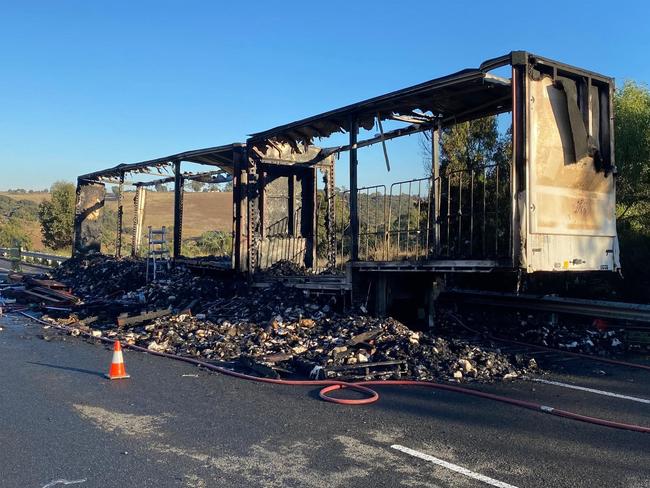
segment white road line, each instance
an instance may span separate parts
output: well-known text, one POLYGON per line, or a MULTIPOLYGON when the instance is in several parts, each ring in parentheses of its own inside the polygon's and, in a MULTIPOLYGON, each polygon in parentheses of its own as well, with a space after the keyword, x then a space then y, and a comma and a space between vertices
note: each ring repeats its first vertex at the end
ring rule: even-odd
POLYGON ((629 396, 601 390, 565 383, 548 380, 531 378, 530 380, 535 382, 557 386, 578 390, 611 397, 633 401, 646 404, 650 404, 650 399, 648 399, 637 397, 629 396))
POLYGON ((43 486, 42 488, 49 488, 59 484, 67 485, 83 483, 87 481, 86 479, 75 480, 57 479, 43 486))
POLYGON ((456 465, 427 454, 396 444, 391 446, 391 448, 402 452, 426 461, 428 461, 470 478, 475 479, 495 487, 504 488, 517 488, 516 486, 500 481, 472 471, 463 467, 456 465))

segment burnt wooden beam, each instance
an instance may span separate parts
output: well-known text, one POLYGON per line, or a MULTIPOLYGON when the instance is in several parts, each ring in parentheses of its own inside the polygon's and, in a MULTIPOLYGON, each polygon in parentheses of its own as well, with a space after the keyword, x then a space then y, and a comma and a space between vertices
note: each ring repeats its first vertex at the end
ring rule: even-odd
POLYGON ((174 223, 173 236, 173 257, 178 258, 181 254, 182 234, 183 200, 183 177, 181 173, 181 160, 174 161, 174 223))
POLYGON ((116 322, 118 327, 122 327, 126 325, 132 325, 141 323, 147 321, 162 317, 168 315, 172 313, 171 306, 167 308, 161 309, 149 312, 142 313, 137 315, 132 315, 122 314, 118 316, 116 322))

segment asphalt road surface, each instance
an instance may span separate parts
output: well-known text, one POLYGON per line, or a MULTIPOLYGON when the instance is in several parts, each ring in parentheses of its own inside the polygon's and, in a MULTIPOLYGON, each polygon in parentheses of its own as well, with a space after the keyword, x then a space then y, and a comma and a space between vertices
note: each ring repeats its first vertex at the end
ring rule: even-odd
MULTIPOLYGON (((5 488, 96 487, 392 487, 650 487, 650 435, 599 427, 476 398, 416 388, 380 388, 381 401, 373 405, 353 408, 319 401, 316 389, 258 384, 207 372, 183 363, 126 350, 124 356, 131 379, 111 382, 103 378, 112 357, 109 347, 61 334, 14 316, 0 317, 0 486, 5 488)), ((650 375, 643 371, 568 359, 563 370, 545 378, 637 398, 619 398, 547 384, 522 381, 472 387, 604 418, 650 426, 650 375)))

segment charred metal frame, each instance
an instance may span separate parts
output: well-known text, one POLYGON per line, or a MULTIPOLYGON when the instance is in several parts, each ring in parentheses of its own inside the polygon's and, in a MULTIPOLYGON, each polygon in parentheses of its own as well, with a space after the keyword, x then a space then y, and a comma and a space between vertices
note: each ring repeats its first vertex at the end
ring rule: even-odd
MULTIPOLYGON (((299 154, 300 144, 310 145, 313 139, 328 137, 335 132, 348 132, 349 144, 327 149, 331 153, 349 152, 349 203, 350 263, 353 269, 382 271, 407 270, 471 271, 516 270, 521 268, 525 258, 525 231, 529 223, 525 215, 529 207, 528 194, 528 135, 530 131, 528 85, 534 69, 577 80, 579 96, 591 97, 589 87, 596 83, 601 87, 609 87, 609 100, 601 90, 600 125, 601 150, 606 153, 605 160, 613 170, 612 103, 613 80, 602 75, 554 61, 522 51, 514 51, 506 55, 486 61, 476 69, 463 70, 457 73, 254 134, 248 140, 249 147, 261 149, 278 144, 288 144, 299 154), (510 224, 507 234, 507 258, 500 257, 496 251, 494 258, 476 259, 471 258, 461 259, 425 259, 417 262, 360 260, 359 252, 360 238, 359 191, 366 190, 358 188, 358 149, 398 137, 428 131, 432 132, 433 175, 431 175, 433 196, 431 225, 435 249, 440 249, 441 223, 446 218, 449 223, 452 215, 441 215, 441 177, 439 173, 439 134, 442 127, 478 118, 511 111, 513 152, 510 164, 509 196, 508 201, 509 213, 506 217, 510 224), (385 132, 381 126, 381 120, 397 120, 411 123, 405 127, 385 132), (375 123, 379 124, 380 134, 364 140, 358 140, 359 126, 369 131, 375 123), (511 79, 507 80, 492 76, 489 71, 511 65, 511 79)), ((580 106, 585 123, 590 122, 589 106, 582 101, 580 106)), ((499 181, 496 175, 497 213, 506 209, 499 209, 499 181)), ((462 224, 462 218, 457 218, 459 231, 462 224)), ((474 179, 468 183, 473 192, 474 179)), ((474 196, 472 192, 468 198, 474 203, 474 196)), ((501 247, 497 238, 495 248, 501 247)), ((391 232, 385 230, 387 240, 391 232)))
MULTIPOLYGON (((318 267, 317 248, 317 197, 317 176, 319 170, 325 173, 325 195, 333 195, 334 186, 333 171, 335 155, 328 151, 310 145, 295 153, 287 144, 275 144, 261 150, 251 145, 247 146, 245 166, 233 190, 248 199, 239 211, 243 213, 245 209, 248 220, 244 229, 240 231, 243 245, 237 269, 252 274, 269 266, 280 260, 288 260, 307 268, 318 267), (268 193, 278 184, 283 188, 281 194, 273 197, 268 193)), ((333 267, 335 256, 333 233, 334 218, 325 218, 327 267, 333 267)), ((326 212, 332 203, 328 197, 326 212)))
MULTIPOLYGON (((326 216, 327 265, 332 266, 336 263, 337 245, 335 235, 334 162, 342 152, 348 151, 350 266, 352 270, 383 272, 424 271, 434 273, 508 271, 525 270, 529 259, 526 240, 529 233, 530 188, 530 81, 536 72, 570 78, 576 82, 584 124, 591 124, 591 86, 598 86, 600 148, 608 171, 614 171, 613 120, 612 106, 614 83, 610 78, 521 51, 514 51, 504 56, 486 61, 477 68, 463 71, 251 135, 247 142, 188 152, 134 164, 126 164, 78 177, 74 254, 100 250, 97 238, 98 216, 104 202, 104 183, 119 184, 117 254, 121 254, 122 188, 124 184, 134 184, 138 190, 134 203, 137 209, 142 205, 140 189, 158 183, 174 183, 174 259, 180 257, 182 237, 183 182, 190 179, 207 179, 211 182, 233 181, 233 266, 236 271, 252 273, 283 257, 271 247, 279 243, 302 246, 298 253, 292 250, 289 256, 294 262, 309 267, 317 267, 317 173, 324 172, 326 216), (503 246, 495 236, 495 250, 507 249, 507 256, 499 252, 477 259, 473 252, 475 219, 472 214, 464 225, 462 206, 454 210, 445 198, 443 178, 448 177, 446 198, 451 196, 451 179, 440 171, 440 138, 442 127, 511 111, 512 123, 512 159, 509 163, 508 200, 504 206, 499 199, 500 184, 497 173, 495 214, 506 208, 509 225, 503 246), (358 149, 380 143, 384 146, 384 155, 388 164, 385 140, 431 131, 433 173, 427 177, 393 184, 385 194, 402 196, 402 184, 409 184, 407 205, 411 205, 411 186, 418 185, 417 212, 426 216, 424 227, 416 229, 423 241, 415 241, 415 259, 397 257, 389 258, 390 244, 384 260, 368 260, 369 247, 366 241, 365 257, 361 257, 360 238, 373 232, 387 241, 400 238, 400 223, 396 229, 361 229, 359 194, 366 189, 358 187, 358 149), (461 249, 462 229, 470 228, 469 254, 458 257, 438 252, 446 245, 448 250, 453 243, 443 237, 453 224, 458 230, 457 250, 461 249), (322 149, 313 145, 313 139, 327 137, 336 132, 347 133, 349 138, 346 145, 322 149), (286 212, 286 229, 275 236, 269 235, 270 214, 286 212), (127 182, 125 176, 133 173, 162 174, 161 169, 168 169, 167 176, 155 182, 127 182), (217 171, 194 174, 181 173, 182 161, 218 167, 217 171), (278 179, 286 179, 286 195, 275 196, 279 206, 270 197, 269 190, 278 179), (359 129, 371 130, 376 123, 379 127, 379 135, 359 141, 359 129), (380 123, 387 120, 406 122, 406 127, 386 131, 380 123), (511 66, 510 80, 493 76, 491 70, 511 66), (420 195, 424 179, 429 186, 427 196, 420 195)), ((472 212, 476 199, 483 198, 483 227, 486 220, 485 189, 475 195, 473 168, 471 174, 458 176, 458 202, 469 199, 472 212), (463 190, 465 176, 468 190, 463 190)), ((138 227, 143 225, 134 217, 134 244, 138 227)), ((412 232, 408 213, 406 235, 412 232)))
MULTIPOLYGON (((242 143, 184 152, 166 157, 130 164, 123 164, 84 175, 78 176, 75 219, 75 235, 73 253, 75 255, 101 251, 101 228, 100 219, 105 197, 105 183, 118 183, 118 202, 115 256, 120 257, 122 250, 123 206, 123 186, 127 184, 135 186, 132 255, 137 256, 139 239, 142 234, 142 214, 144 207, 145 187, 174 182, 174 241, 173 256, 175 260, 181 256, 182 232, 183 188, 185 181, 194 180, 209 183, 223 183, 233 181, 235 168, 244 157, 245 147, 242 143), (219 168, 214 171, 182 173, 181 166, 183 161, 219 168), (125 181, 125 175, 145 174, 162 176, 171 167, 173 175, 150 181, 125 181)), ((233 259, 239 261, 237 237, 232 242, 235 250, 233 259)), ((233 214, 233 233, 239 225, 238 220, 240 216, 233 214)))
MULTIPOLYGON (((145 188, 160 184, 174 183, 173 238, 173 259, 181 258, 184 190, 185 181, 194 180, 210 183, 222 183, 232 181, 233 185, 233 245, 232 268, 241 272, 253 272, 259 269, 259 261, 266 236, 264 222, 266 215, 266 188, 276 178, 288 178, 288 211, 291 216, 300 212, 300 227, 294 218, 287 218, 287 237, 305 239, 299 264, 309 267, 316 265, 316 250, 317 218, 316 214, 317 188, 316 176, 319 169, 329 174, 326 193, 333 195, 333 155, 311 146, 309 157, 294 157, 283 148, 264 154, 240 144, 224 146, 187 152, 133 164, 125 164, 77 177, 77 209, 75 217, 75 255, 101 251, 101 230, 100 219, 104 201, 106 183, 118 183, 118 222, 116 232, 116 256, 120 257, 122 250, 123 206, 123 184, 135 186, 132 246, 132 255, 137 256, 139 240, 142 234, 145 188), (217 170, 197 173, 183 172, 181 166, 184 161, 217 167, 217 170), (166 172, 168 176, 149 181, 126 181, 125 175, 142 174, 163 176, 166 172), (300 198, 295 195, 300 187, 300 198)), ((333 219, 328 219, 328 240, 333 245, 332 231, 333 219)), ((268 263, 278 259, 268 255, 264 259, 268 263)), ((329 253, 332 267, 334 253, 329 253)))

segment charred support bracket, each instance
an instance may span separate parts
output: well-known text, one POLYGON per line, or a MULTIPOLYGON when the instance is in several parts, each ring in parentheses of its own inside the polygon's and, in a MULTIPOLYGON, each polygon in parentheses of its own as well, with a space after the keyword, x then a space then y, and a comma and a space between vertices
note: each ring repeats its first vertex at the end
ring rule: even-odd
POLYGON ((136 258, 139 254, 139 249, 141 241, 144 219, 144 212, 146 200, 146 189, 144 186, 138 185, 135 192, 134 201, 133 231, 132 234, 132 248, 131 255, 136 258))
POLYGON ((292 237, 296 235, 295 222, 296 224, 295 205, 295 190, 296 176, 292 174, 288 176, 288 219, 287 223, 288 235, 292 237))
POLYGON ((428 325, 430 329, 434 329, 436 325, 436 303, 440 295, 445 289, 445 282, 444 277, 438 275, 432 283, 428 295, 427 299, 428 303, 428 325))
POLYGON ((325 216, 325 220, 327 247, 327 268, 333 268, 336 266, 336 244, 335 221, 335 178, 334 174, 335 168, 335 162, 332 160, 329 166, 324 169, 325 196, 327 209, 325 216))
POLYGON ((512 77, 512 96, 513 100, 512 119, 512 157, 510 183, 511 205, 511 221, 510 250, 512 267, 526 268, 529 258, 526 254, 526 233, 522 226, 529 225, 524 218, 527 206, 526 176, 526 169, 528 157, 528 150, 526 142, 528 125, 528 104, 526 92, 528 67, 527 62, 527 57, 515 52, 513 56, 512 77), (515 229, 521 229, 517 233, 515 229))
POLYGON ((308 268, 313 268, 316 260, 316 247, 315 243, 317 230, 316 200, 317 196, 316 184, 317 172, 316 168, 312 168, 307 170, 302 179, 302 188, 301 195, 302 201, 301 234, 305 239, 305 248, 304 265, 308 268))
POLYGON ((385 317, 388 315, 389 301, 389 289, 387 276, 383 273, 378 273, 375 282, 375 297, 374 310, 376 315, 380 317, 385 317))
POLYGON ((257 204, 259 221, 258 234, 260 244, 266 236, 267 214, 267 199, 266 195, 267 189, 267 185, 269 182, 269 175, 262 165, 258 170, 258 181, 257 204))
POLYGON ((247 175, 248 181, 247 189, 248 207, 248 223, 247 227, 248 237, 248 270, 249 274, 253 274, 257 270, 259 253, 260 239, 260 230, 259 185, 257 164, 253 158, 249 156, 248 161, 247 175))
POLYGON ((174 163, 174 218, 173 241, 173 258, 175 259, 181 256, 182 232, 183 202, 183 179, 181 171, 181 161, 177 159, 174 163))
POLYGON ((234 153, 233 160, 234 171, 233 178, 233 216, 234 220, 233 225, 234 238, 233 242, 234 262, 234 268, 236 271, 245 272, 248 268, 248 176, 246 168, 246 153, 242 151, 234 153))
POLYGON ((124 172, 120 173, 119 181, 117 197, 117 223, 116 236, 115 257, 120 258, 121 256, 122 241, 123 231, 123 196, 124 176, 124 172))
POLYGON ((432 158, 432 173, 433 179, 432 190, 434 194, 432 200, 433 206, 434 226, 433 224, 434 236, 433 242, 434 250, 433 255, 437 255, 440 251, 440 232, 441 228, 440 223, 441 191, 440 168, 440 142, 441 126, 438 120, 435 129, 432 130, 432 138, 431 136, 432 146, 431 150, 432 158))

